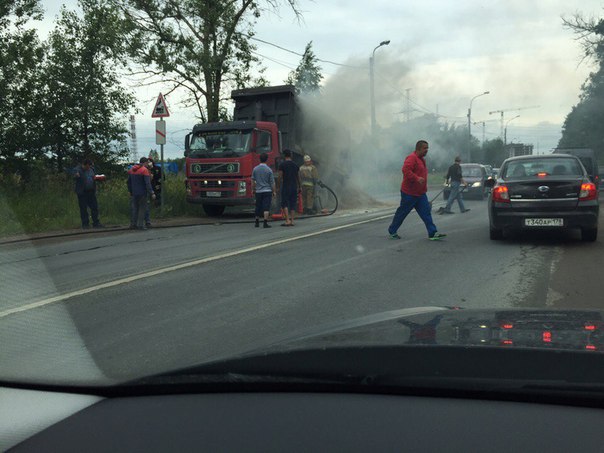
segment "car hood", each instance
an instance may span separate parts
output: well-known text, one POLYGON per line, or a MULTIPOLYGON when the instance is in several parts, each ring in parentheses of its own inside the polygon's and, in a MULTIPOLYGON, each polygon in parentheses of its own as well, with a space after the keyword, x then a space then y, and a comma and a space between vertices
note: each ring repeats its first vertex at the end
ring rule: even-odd
POLYGON ((572 386, 589 386, 596 388, 604 403, 604 368, 600 352, 604 346, 602 335, 602 312, 597 310, 495 309, 478 310, 455 307, 424 307, 384 312, 322 327, 281 339, 274 344, 240 355, 145 378, 131 384, 144 386, 189 384, 212 385, 239 385, 247 389, 256 384, 267 385, 274 391, 273 384, 322 384, 381 385, 411 388, 440 388, 491 391, 495 388, 538 389, 554 386, 559 390, 570 391, 572 386))
POLYGON ((431 345, 467 347, 532 348, 596 352, 604 350, 604 311, 593 310, 503 309, 465 309, 458 307, 425 307, 384 312, 340 323, 328 325, 278 341, 262 351, 337 346, 431 345))

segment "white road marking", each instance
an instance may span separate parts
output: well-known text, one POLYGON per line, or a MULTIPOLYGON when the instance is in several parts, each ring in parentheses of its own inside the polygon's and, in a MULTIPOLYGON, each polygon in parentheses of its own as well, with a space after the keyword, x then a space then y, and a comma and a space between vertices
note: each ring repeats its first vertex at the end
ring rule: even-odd
POLYGON ((0 312, 0 318, 38 308, 75 297, 84 295, 104 289, 110 288, 167 273, 239 255, 256 251, 267 248, 332 232, 392 217, 392 213, 366 220, 351 223, 289 238, 278 240, 274 242, 254 246, 204 258, 186 262, 123 278, 70 292, 0 312))

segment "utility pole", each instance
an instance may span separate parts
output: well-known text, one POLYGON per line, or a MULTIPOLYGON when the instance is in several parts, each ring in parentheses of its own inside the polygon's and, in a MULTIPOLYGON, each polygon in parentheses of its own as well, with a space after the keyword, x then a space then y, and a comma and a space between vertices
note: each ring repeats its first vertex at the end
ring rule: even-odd
POLYGON ((138 157, 137 143, 135 115, 130 115, 130 161, 134 163, 138 163, 139 158, 138 157))

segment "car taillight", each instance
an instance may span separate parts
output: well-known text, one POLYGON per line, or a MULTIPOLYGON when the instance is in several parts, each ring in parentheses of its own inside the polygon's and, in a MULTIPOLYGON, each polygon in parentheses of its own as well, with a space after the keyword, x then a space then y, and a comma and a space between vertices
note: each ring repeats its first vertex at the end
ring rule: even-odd
POLYGON ((504 185, 500 185, 493 188, 492 193, 492 201, 495 202, 509 203, 510 201, 508 187, 504 185))
POLYGON ((593 200, 597 199, 597 191, 596 186, 594 183, 588 182, 590 183, 582 183, 581 188, 579 196, 579 200, 582 201, 586 201, 593 200))

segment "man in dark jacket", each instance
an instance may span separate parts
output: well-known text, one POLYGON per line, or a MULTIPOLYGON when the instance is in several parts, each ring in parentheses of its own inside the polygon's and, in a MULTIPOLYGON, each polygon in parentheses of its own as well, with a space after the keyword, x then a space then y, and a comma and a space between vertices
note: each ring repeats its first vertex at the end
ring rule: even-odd
POLYGON ((73 169, 73 174, 75 182, 75 192, 77 195, 80 212, 82 228, 86 229, 90 227, 89 220, 88 209, 90 209, 90 214, 94 228, 104 228, 100 222, 98 212, 98 204, 96 196, 96 192, 95 171, 93 166, 93 162, 89 159, 84 159, 81 164, 73 169))
POLYGON ((151 158, 149 158, 151 178, 151 184, 156 197, 155 201, 155 205, 159 207, 159 202, 161 201, 162 177, 162 168, 155 164, 155 161, 151 158))
POLYGON ((142 157, 138 165, 134 165, 128 172, 128 190, 131 196, 131 222, 130 229, 146 230, 147 228, 144 222, 145 214, 148 202, 148 196, 151 195, 152 199, 156 199, 150 181, 150 174, 148 160, 146 157, 142 157))
POLYGON ((281 226, 294 226, 294 220, 297 203, 297 198, 301 187, 300 183, 299 166, 292 161, 292 150, 285 149, 283 153, 285 160, 280 164, 278 169, 279 173, 279 179, 281 190, 281 207, 283 208, 285 216, 285 222, 281 226))
POLYGON ((445 183, 449 182, 451 188, 447 203, 443 213, 448 214, 452 214, 451 208, 455 200, 458 201, 460 212, 464 213, 470 210, 465 208, 463 200, 463 196, 460 189, 461 185, 466 185, 462 175, 461 163, 461 159, 458 155, 453 163, 449 168, 445 179, 445 183))

